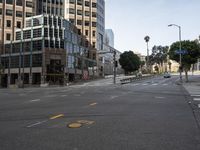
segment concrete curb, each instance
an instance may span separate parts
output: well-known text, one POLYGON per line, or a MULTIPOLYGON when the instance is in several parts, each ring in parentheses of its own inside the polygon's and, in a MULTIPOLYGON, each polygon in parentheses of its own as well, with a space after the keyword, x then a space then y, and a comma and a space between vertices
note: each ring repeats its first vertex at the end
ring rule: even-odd
POLYGON ((122 79, 120 80, 121 84, 126 84, 131 83, 137 81, 143 80, 151 78, 157 77, 157 75, 151 75, 149 76, 135 77, 128 78, 122 79))

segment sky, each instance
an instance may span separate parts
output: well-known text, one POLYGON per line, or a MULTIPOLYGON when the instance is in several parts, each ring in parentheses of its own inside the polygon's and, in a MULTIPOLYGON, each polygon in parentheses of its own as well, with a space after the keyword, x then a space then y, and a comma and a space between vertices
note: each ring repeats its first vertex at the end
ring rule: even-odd
POLYGON ((164 46, 166 45, 170 46, 174 42, 179 40, 179 33, 177 27, 168 27, 169 24, 176 24, 181 26, 182 36, 182 40, 193 40, 198 38, 200 34, 200 0, 106 0, 105 21, 106 29, 112 29, 114 33, 115 37, 115 48, 121 52, 126 51, 132 50, 135 52, 139 52, 146 55, 147 51, 146 44, 143 38, 147 35, 150 36, 149 49, 151 49, 155 45, 160 45, 164 46))

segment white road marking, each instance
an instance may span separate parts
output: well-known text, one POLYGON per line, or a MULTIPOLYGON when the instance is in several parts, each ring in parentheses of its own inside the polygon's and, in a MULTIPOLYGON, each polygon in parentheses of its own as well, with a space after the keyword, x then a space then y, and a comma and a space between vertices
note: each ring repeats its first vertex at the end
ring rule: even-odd
POLYGON ((159 84, 156 83, 155 84, 151 84, 155 86, 159 84))
POLYGON ((161 97, 157 96, 154 98, 159 99, 164 99, 166 97, 161 97))
POLYGON ((30 102, 37 102, 41 100, 39 99, 33 99, 35 100, 30 100, 30 102))
POLYGON ((193 97, 200 97, 200 95, 190 95, 193 97))
POLYGON ((149 85, 147 84, 141 84, 145 86, 145 85, 149 85))
POLYGON ((46 120, 42 121, 26 126, 29 128, 39 125, 48 121, 46 120))
POLYGON ((114 99, 120 96, 111 96, 110 99, 114 99))
POLYGON ((192 100, 196 101, 200 101, 200 98, 195 98, 192 100))

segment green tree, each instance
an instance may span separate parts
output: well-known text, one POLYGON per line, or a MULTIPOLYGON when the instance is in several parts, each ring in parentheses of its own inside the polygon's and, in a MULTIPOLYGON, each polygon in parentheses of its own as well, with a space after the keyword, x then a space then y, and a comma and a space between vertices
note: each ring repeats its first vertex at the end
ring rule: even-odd
POLYGON ((131 72, 135 71, 139 69, 141 64, 140 59, 138 56, 131 51, 126 51, 120 55, 120 57, 119 62, 123 69, 124 69, 126 75, 127 74, 131 72))
MULTIPOLYGON (((185 72, 186 77, 186 81, 188 81, 188 71, 190 70, 191 66, 191 65, 196 63, 198 58, 200 57, 200 48, 199 44, 195 41, 191 41, 187 40, 188 41, 183 41, 181 42, 182 48, 182 50, 186 50, 187 52, 187 54, 183 54, 182 57, 182 68, 185 72)), ((172 44, 169 51, 169 55, 170 59, 175 60, 177 62, 179 62, 179 54, 175 54, 177 53, 175 51, 179 50, 179 45, 180 43, 178 42, 176 42, 172 44)))
POLYGON ((157 45, 153 46, 152 51, 152 53, 149 58, 151 66, 152 65, 153 65, 155 64, 159 66, 158 69, 159 71, 160 69, 162 73, 164 69, 162 68, 164 68, 163 64, 165 63, 166 65, 167 61, 167 56, 169 48, 168 46, 155 46, 157 45))

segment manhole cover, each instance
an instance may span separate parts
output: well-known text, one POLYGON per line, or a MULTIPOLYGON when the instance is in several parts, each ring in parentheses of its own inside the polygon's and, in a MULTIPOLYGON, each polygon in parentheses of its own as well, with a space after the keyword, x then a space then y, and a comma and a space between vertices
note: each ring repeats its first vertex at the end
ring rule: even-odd
POLYGON ((72 128, 79 128, 83 125, 80 123, 71 123, 67 125, 69 126, 67 127, 72 128))

